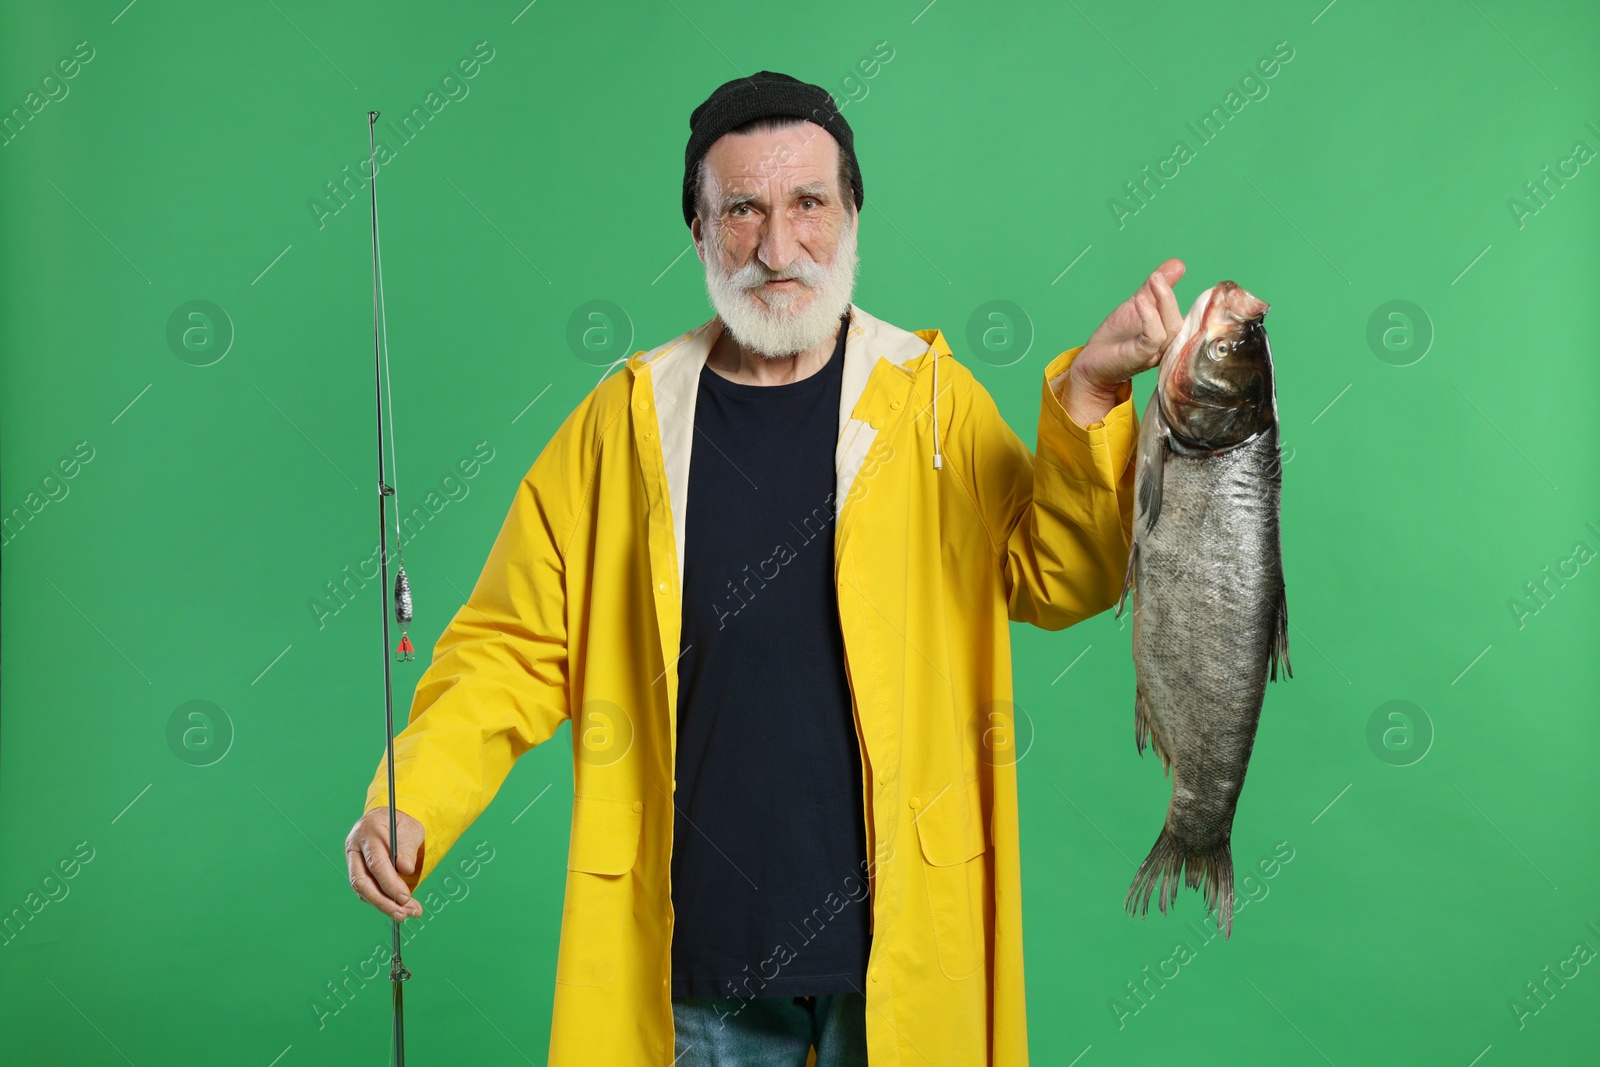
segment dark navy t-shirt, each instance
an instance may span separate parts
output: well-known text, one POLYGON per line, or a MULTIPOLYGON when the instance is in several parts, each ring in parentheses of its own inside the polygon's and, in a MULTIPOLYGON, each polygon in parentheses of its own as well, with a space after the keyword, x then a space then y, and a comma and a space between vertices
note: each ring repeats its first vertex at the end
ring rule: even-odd
POLYGON ((686 519, 672 886, 676 922, 672 942, 673 996, 804 996, 863 990, 869 942, 861 762, 844 657, 834 577, 835 457, 846 322, 842 319, 836 347, 825 367, 803 380, 773 387, 734 383, 703 367, 697 392, 686 519))

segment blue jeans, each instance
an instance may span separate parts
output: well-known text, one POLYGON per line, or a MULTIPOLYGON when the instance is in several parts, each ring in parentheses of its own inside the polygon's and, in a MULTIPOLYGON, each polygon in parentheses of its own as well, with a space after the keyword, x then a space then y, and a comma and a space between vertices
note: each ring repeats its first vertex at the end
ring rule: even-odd
POLYGON ((812 997, 761 997, 749 998, 679 997, 672 1000, 676 1038, 674 1067, 805 1067, 811 1047, 817 1048, 816 1067, 867 1067, 865 997, 857 992, 812 997))

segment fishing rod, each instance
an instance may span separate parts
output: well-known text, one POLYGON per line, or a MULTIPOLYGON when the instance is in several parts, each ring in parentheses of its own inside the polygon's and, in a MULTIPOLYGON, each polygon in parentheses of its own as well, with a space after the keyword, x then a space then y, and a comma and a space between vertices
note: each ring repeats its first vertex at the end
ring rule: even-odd
MULTIPOLYGON (((375 381, 377 402, 377 439, 380 541, 380 610, 383 642, 386 762, 388 779, 390 863, 398 873, 397 808, 395 800, 395 769, 392 684, 389 644, 388 546, 387 542, 388 498, 394 496, 397 561, 396 577, 392 597, 396 622, 402 627, 402 636, 394 658, 398 661, 414 660, 414 650, 405 627, 413 618, 412 594, 405 571, 398 493, 386 479, 384 421, 388 407, 390 456, 394 458, 393 407, 388 372, 386 312, 384 306, 380 250, 375 142, 375 124, 379 111, 369 111, 369 174, 371 185, 375 381)), ((393 987, 393 1067, 404 1067, 403 982, 412 976, 402 962, 401 919, 392 918, 392 951, 390 977, 393 987)), ((390 464, 398 484, 397 458, 390 464)))

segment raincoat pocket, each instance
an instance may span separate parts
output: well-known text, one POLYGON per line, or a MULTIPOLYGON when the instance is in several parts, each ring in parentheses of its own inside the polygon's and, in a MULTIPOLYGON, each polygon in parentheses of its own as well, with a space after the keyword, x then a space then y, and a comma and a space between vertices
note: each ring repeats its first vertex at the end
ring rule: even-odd
POLYGON ((601 986, 611 983, 618 961, 631 946, 625 943, 630 925, 632 885, 630 874, 636 860, 642 825, 642 803, 579 795, 574 797, 566 886, 556 981, 568 985, 601 986))
POLYGON ((988 876, 986 854, 989 846, 978 781, 974 779, 933 796, 912 798, 919 841, 924 861, 923 872, 941 970, 951 980, 963 980, 976 972, 980 964, 980 908, 985 898, 988 876))

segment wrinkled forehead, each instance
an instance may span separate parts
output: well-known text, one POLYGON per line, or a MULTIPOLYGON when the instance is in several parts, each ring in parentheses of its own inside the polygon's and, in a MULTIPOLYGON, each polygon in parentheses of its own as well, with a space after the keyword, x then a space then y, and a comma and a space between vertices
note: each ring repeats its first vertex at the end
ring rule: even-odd
POLYGON ((743 193, 780 195, 821 183, 826 190, 834 190, 840 161, 840 146, 825 129, 808 120, 774 131, 725 134, 713 143, 705 158, 708 182, 723 194, 743 193))

